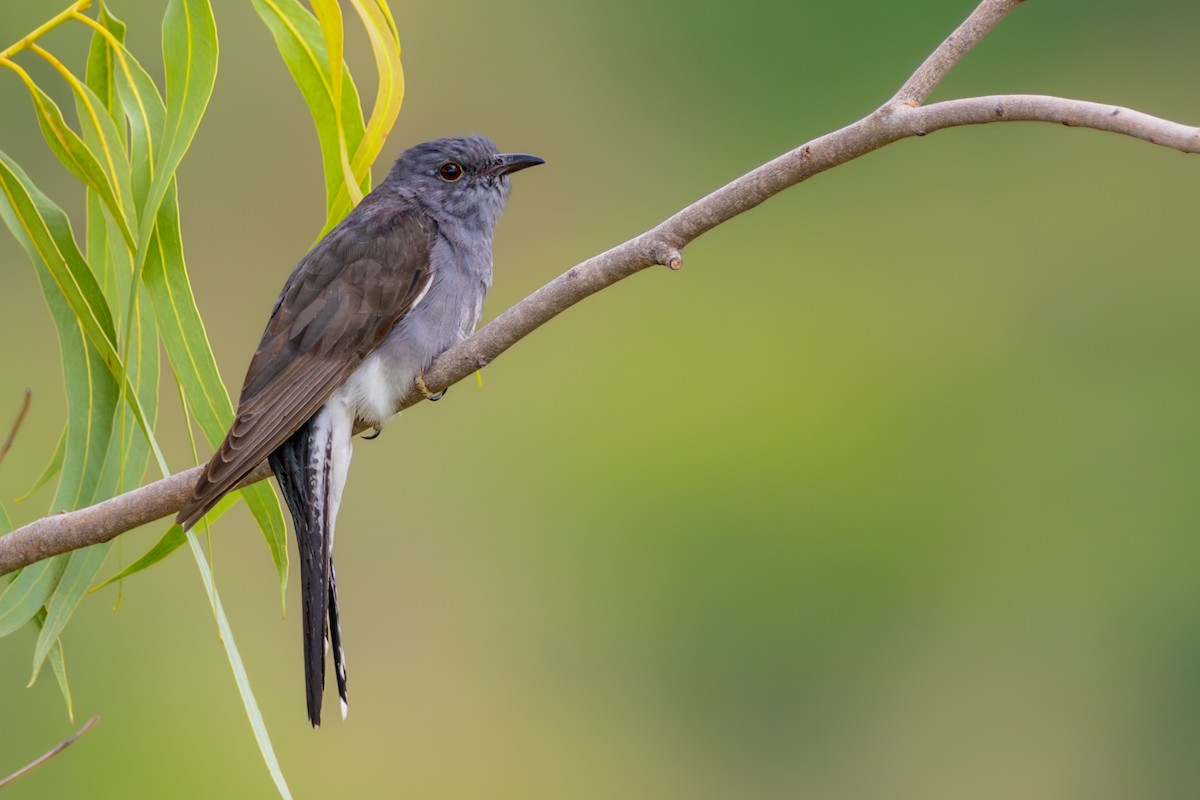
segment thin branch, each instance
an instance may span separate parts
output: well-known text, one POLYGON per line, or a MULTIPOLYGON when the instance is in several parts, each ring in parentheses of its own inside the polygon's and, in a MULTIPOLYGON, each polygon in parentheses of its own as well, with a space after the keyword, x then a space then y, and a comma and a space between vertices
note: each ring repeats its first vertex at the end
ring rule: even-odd
POLYGON ((21 407, 6 439, 0 447, 0 462, 2 462, 9 451, 13 443, 21 425, 30 407, 32 390, 28 386, 24 391, 24 397, 21 407))
POLYGON ((0 781, 0 788, 5 786, 23 776, 64 750, 90 730, 100 720, 99 716, 94 716, 84 724, 80 730, 37 759, 18 770, 0 781))
MULTIPOLYGON (((785 153, 702 198, 645 233, 573 267, 509 309, 470 338, 439 356, 423 376, 433 391, 449 387, 495 360, 515 343, 581 300, 656 263, 678 269, 683 262, 679 251, 702 234, 812 176, 900 140, 951 127, 1018 120, 1048 122, 1121 134, 1187 153, 1200 153, 1200 129, 1121 107, 1070 99, 1031 95, 1003 95, 952 100, 924 106, 918 105, 956 62, 1020 0, 986 0, 920 68, 893 99, 867 117, 785 153)), ((80 511, 40 519, 0 538, 0 576, 49 556, 108 540, 126 531, 178 511, 199 476, 199 466, 80 511)), ((417 403, 425 396, 414 386, 398 405, 397 411, 417 403)), ((251 483, 271 474, 262 463, 242 483, 251 483)))
POLYGON ((916 106, 923 104, 938 85, 955 65, 1006 16, 1020 4, 1023 0, 983 0, 975 10, 925 61, 892 98, 892 103, 916 106))

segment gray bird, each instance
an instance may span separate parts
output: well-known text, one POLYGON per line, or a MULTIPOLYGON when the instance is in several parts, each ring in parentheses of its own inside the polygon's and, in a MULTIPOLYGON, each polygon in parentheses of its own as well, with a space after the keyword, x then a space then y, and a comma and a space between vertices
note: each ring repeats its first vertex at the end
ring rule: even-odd
POLYGON ((426 141, 403 152, 385 179, 302 259, 283 287, 247 373, 233 425, 176 518, 188 530, 264 459, 268 459, 292 515, 299 553, 308 716, 314 727, 319 726, 324 686, 326 643, 331 646, 343 718, 347 709, 345 658, 342 647, 332 553, 336 517, 352 452, 351 439, 356 423, 379 428, 415 383, 432 398, 421 375, 437 355, 474 333, 492 277, 492 232, 507 200, 510 173, 545 162, 528 154, 499 154, 488 138, 473 136, 426 141))

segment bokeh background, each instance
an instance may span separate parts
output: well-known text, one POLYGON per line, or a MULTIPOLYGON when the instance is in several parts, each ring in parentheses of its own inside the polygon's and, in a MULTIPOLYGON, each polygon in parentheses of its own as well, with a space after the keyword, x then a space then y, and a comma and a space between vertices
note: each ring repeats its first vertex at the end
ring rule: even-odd
MULTIPOLYGON (((1199 160, 1115 135, 1021 123, 952 130, 894 145, 791 190, 689 246, 682 273, 651 269, 589 300, 515 347, 483 375, 393 421, 379 441, 359 444, 339 524, 338 561, 351 680, 351 717, 312 732, 304 719, 297 583, 281 621, 273 567, 249 515, 239 508, 213 534, 216 577, 286 775, 297 797, 520 798, 1056 798, 1193 797, 1200 793, 1200 369, 1199 160)), ((498 236, 489 318, 581 259, 634 235, 741 172, 875 108, 973 7, 972 0, 725 2, 395 2, 409 90, 387 154, 430 137, 476 130, 549 162, 519 176, 498 236)), ((64 638, 79 720, 100 713, 103 722, 75 747, 10 788, 6 797, 271 797, 272 789, 247 725, 194 565, 183 551, 116 591, 88 596, 64 638)), ((322 182, 313 125, 265 30, 245 0, 220 0, 222 64, 210 112, 180 173, 184 232, 193 284, 226 380, 236 391, 277 290, 322 223, 322 182)), ((1200 6, 1189 0, 1044 0, 1025 4, 955 70, 935 97, 1029 91, 1120 103, 1181 121, 1200 122, 1194 55, 1200 6)), ((65 413, 54 336, 29 264, 7 233, 0 237, 0 423, 6 427, 26 385, 34 387, 34 409, 0 472, 0 495, 20 523, 44 513, 49 491, 13 506, 50 456, 65 413)), ((25 690, 33 636, 29 629, 0 642, 0 775, 27 762, 73 731, 51 677, 25 690)), ((19 80, 0 71, 0 145, 67 209, 80 211, 80 191, 42 143, 19 80)), ((113 1, 146 65, 156 62, 161 3, 113 1)), ((15 41, 65 2, 0 5, 0 41, 15 41)), ((192 465, 171 385, 164 385, 162 433, 172 467, 192 465)), ((46 41, 79 66, 85 31, 65 28, 46 41)), ((165 522, 125 537, 119 557, 128 563, 163 532, 165 522)), ((355 74, 371 71, 364 37, 350 24, 355 74)))

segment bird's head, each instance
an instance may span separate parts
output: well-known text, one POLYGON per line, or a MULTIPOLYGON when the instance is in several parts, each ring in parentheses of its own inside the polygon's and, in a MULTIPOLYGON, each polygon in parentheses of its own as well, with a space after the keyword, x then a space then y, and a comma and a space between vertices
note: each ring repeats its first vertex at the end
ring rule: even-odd
POLYGON ((453 215, 468 224, 479 224, 490 230, 503 209, 509 190, 508 176, 513 172, 543 163, 543 159, 532 155, 517 153, 499 153, 493 143, 484 136, 473 135, 434 140, 413 146, 401 154, 390 171, 387 181, 398 189, 415 194, 425 206, 437 213, 453 215))

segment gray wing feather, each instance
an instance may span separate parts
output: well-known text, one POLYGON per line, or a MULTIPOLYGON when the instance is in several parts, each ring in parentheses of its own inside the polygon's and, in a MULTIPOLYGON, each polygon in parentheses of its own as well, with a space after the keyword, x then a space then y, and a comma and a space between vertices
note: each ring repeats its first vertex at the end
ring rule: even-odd
POLYGON ((397 210, 392 200, 371 196, 365 199, 346 220, 320 241, 298 266, 285 285, 248 370, 235 419, 229 433, 204 470, 191 494, 176 519, 188 529, 315 413, 373 349, 378 347, 432 280, 431 251, 437 228, 431 219, 407 210, 397 210))

